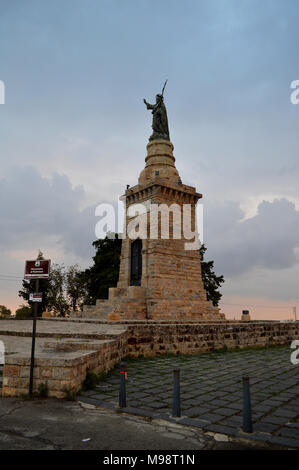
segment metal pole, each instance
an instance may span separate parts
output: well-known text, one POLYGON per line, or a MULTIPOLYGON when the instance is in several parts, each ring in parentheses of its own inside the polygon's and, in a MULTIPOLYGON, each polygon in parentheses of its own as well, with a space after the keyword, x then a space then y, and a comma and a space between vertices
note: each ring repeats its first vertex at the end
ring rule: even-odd
POLYGON ((174 371, 173 369, 173 408, 172 413, 173 417, 179 417, 181 416, 180 397, 180 371, 179 369, 175 369, 174 371))
POLYGON ((296 306, 294 306, 293 308, 294 318, 295 323, 297 321, 296 316, 296 306))
POLYGON ((250 390, 249 377, 247 376, 243 376, 243 431, 247 433, 253 433, 252 420, 251 407, 250 390))
POLYGON ((120 380, 119 399, 119 406, 120 408, 128 406, 126 404, 126 382, 125 384, 126 378, 126 364, 122 362, 120 365, 120 380))
MULTIPOLYGON (((35 349, 36 331, 37 311, 38 305, 37 307, 37 302, 34 302, 33 307, 33 322, 32 339, 31 356, 30 369, 29 390, 29 396, 33 397, 32 396, 33 392, 33 381, 34 367, 35 349)), ((39 279, 36 279, 36 285, 35 292, 38 293, 39 289, 39 279)))

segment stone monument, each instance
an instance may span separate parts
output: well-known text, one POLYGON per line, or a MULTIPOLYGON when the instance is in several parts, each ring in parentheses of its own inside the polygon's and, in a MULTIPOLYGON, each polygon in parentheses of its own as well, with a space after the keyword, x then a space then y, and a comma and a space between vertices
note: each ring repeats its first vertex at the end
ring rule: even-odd
POLYGON ((156 104, 152 105, 143 100, 148 109, 152 110, 153 118, 152 128, 153 132, 147 145, 147 154, 145 160, 145 167, 141 172, 136 186, 128 188, 123 197, 126 211, 125 222, 126 231, 130 232, 132 226, 138 227, 142 223, 146 228, 146 236, 134 238, 127 236, 122 240, 122 245, 119 276, 117 287, 109 289, 109 299, 97 301, 96 306, 84 306, 83 315, 105 318, 112 321, 125 320, 186 321, 225 320, 224 314, 208 300, 202 279, 199 246, 197 232, 194 238, 196 249, 186 249, 186 243, 190 243, 190 238, 186 239, 183 232, 184 222, 181 217, 170 210, 167 217, 167 209, 175 208, 183 214, 184 206, 189 206, 191 226, 196 233, 196 202, 203 196, 194 187, 183 184, 176 168, 173 153, 173 145, 170 141, 167 114, 163 96, 166 81, 162 93, 156 95, 156 104), (164 207, 169 228, 170 236, 165 238, 162 228, 162 213, 159 208, 164 207), (134 215, 135 208, 142 204, 146 212, 142 215, 134 215), (151 236, 154 231, 156 236, 151 236))

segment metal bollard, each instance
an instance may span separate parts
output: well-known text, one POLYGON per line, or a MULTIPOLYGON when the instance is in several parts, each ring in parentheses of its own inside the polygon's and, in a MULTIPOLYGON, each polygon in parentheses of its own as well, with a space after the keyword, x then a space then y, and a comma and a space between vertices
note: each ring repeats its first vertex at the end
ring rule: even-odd
POLYGON ((252 422, 251 403, 250 394, 250 390, 249 377, 247 376, 243 376, 243 431, 247 433, 252 433, 253 431, 252 422))
POLYGON ((180 371, 179 369, 175 369, 174 371, 173 369, 173 380, 174 378, 173 385, 173 405, 172 416, 175 417, 179 417, 181 416, 180 395, 180 371))
POLYGON ((120 365, 120 380, 119 399, 119 407, 126 407, 126 382, 125 384, 127 374, 126 369, 126 365, 123 361, 120 365))

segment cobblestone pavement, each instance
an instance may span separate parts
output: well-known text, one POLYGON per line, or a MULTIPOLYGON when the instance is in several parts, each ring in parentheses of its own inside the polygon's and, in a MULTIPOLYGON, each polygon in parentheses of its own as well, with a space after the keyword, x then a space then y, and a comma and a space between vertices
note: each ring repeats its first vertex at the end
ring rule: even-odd
MULTIPOLYGON (((245 437, 257 441, 299 449, 299 367, 290 363, 290 347, 278 347, 265 349, 224 352, 218 352, 193 356, 182 356, 127 360, 128 377, 126 382, 127 398, 127 412, 158 418, 173 420, 182 424, 199 427, 205 430, 237 437, 244 437, 242 430, 242 375, 249 375, 250 383, 254 433, 245 437), (179 367, 181 371, 181 402, 182 414, 181 418, 171 418, 173 377, 172 370, 179 367)), ((119 370, 117 366, 94 389, 83 393, 79 400, 112 408, 118 408, 119 370)))

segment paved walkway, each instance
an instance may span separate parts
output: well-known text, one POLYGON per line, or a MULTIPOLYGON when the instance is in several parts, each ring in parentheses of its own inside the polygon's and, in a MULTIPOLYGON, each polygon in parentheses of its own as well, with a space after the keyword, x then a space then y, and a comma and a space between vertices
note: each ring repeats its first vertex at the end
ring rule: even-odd
MULTIPOLYGON (((59 319, 51 320, 37 319, 37 333, 45 336, 52 335, 67 337, 69 336, 74 337, 78 336, 82 337, 87 336, 92 336, 90 337, 101 335, 116 336, 126 330, 125 326, 114 324, 104 324, 93 322, 83 322, 69 321, 65 321, 59 319)), ((27 335, 31 336, 32 332, 32 320, 24 320, 0 319, 0 334, 4 335, 7 333, 23 336, 27 335)))
MULTIPOLYGON (((66 343, 69 341, 77 341, 87 339, 83 342, 91 341, 91 349, 95 349, 96 341, 102 341, 106 339, 112 339, 116 338, 121 334, 126 331, 126 327, 119 325, 104 324, 93 322, 86 322, 82 323, 77 321, 66 321, 58 319, 52 320, 45 320, 37 319, 36 355, 53 355, 54 353, 48 350, 43 353, 46 343, 50 341, 62 341, 66 343)), ((11 354, 16 353, 21 355, 30 356, 31 350, 32 320, 0 319, 0 339, 4 344, 6 353, 11 354)))
MULTIPOLYGON (((242 375, 248 374, 250 377, 254 433, 248 437, 257 441, 299 449, 299 367, 290 363, 290 348, 284 347, 233 352, 202 354, 194 356, 181 356, 131 360, 127 361, 128 378, 126 383, 127 393, 127 406, 126 411, 156 418, 171 419, 172 383, 172 372, 174 368, 181 368, 181 389, 182 417, 176 421, 186 425, 197 426, 208 431, 222 433, 232 436, 245 437, 241 431, 242 419, 242 375)), ((86 392, 79 398, 92 404, 114 408, 118 408, 119 369, 113 369, 108 375, 94 390, 86 392)))
MULTIPOLYGON (((106 450, 108 457, 113 450, 172 450, 176 451, 180 450, 225 449, 252 449, 251 445, 231 442, 216 434, 215 438, 197 429, 193 429, 160 420, 150 420, 140 417, 132 416, 105 409, 100 409, 90 405, 72 402, 53 400, 37 400, 33 401, 3 398, 0 402, 0 450, 106 450)), ((101 454, 97 455, 97 463, 101 464, 101 454)))

